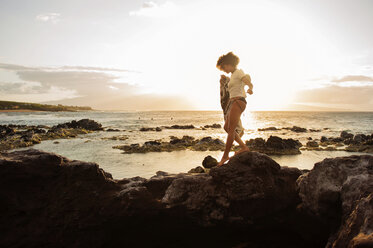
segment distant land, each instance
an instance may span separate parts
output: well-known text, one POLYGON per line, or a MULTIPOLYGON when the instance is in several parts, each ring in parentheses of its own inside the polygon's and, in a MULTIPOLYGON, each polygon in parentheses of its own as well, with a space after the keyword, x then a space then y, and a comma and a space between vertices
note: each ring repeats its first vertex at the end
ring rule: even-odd
POLYGON ((13 112, 20 111, 55 111, 53 112, 62 111, 68 111, 72 112, 81 111, 94 110, 90 107, 86 106, 67 106, 59 104, 57 105, 40 104, 36 103, 17 102, 11 101, 0 101, 0 111, 4 112, 7 111, 15 111, 13 112))

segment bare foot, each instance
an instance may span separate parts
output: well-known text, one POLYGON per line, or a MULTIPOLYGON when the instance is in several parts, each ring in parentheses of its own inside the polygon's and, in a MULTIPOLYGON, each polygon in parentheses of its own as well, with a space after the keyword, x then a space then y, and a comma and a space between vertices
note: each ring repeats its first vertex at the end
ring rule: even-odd
POLYGON ((224 163, 229 160, 229 157, 223 157, 219 163, 218 162, 217 167, 223 166, 224 163))
POLYGON ((234 153, 234 155, 240 154, 241 153, 245 151, 249 151, 251 150, 247 147, 243 148, 242 148, 234 153))

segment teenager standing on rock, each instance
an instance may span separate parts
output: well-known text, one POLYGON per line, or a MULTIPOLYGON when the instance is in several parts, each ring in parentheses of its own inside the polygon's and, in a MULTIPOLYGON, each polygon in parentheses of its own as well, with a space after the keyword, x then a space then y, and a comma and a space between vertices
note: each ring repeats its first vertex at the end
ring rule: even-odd
POLYGON ((225 121, 224 129, 228 134, 227 138, 226 145, 222 158, 218 164, 218 166, 222 166, 229 158, 229 153, 231 149, 234 139, 238 142, 241 148, 235 155, 240 153, 244 151, 249 151, 249 149, 241 139, 239 134, 235 130, 240 120, 241 115, 246 107, 246 93, 244 89, 244 85, 248 85, 249 89, 247 91, 248 94, 253 94, 253 87, 250 76, 244 73, 242 69, 236 69, 239 62, 239 58, 231 52, 226 54, 219 57, 216 67, 220 70, 226 73, 232 73, 228 84, 229 100, 227 108, 227 117, 225 121))

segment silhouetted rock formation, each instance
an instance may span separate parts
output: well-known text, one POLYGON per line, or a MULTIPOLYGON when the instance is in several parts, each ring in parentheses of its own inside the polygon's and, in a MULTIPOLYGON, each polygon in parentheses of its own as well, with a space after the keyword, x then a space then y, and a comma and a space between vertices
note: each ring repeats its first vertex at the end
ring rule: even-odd
POLYGON ((301 176, 302 172, 295 168, 281 167, 268 156, 255 152, 244 152, 234 157, 223 167, 211 168, 209 173, 194 174, 188 173, 171 174, 161 172, 149 179, 137 177, 114 180, 111 175, 99 168, 97 164, 73 160, 51 153, 30 149, 25 151, 0 153, 0 196, 1 202, 0 247, 200 247, 324 247, 329 237, 329 244, 344 245, 334 247, 363 247, 357 245, 372 244, 372 182, 373 156, 355 156, 325 160, 308 173, 301 176), (300 190, 299 198, 297 182, 300 190))
POLYGON ((275 136, 270 136, 266 142, 263 138, 257 138, 246 141, 246 145, 253 151, 257 151, 269 155, 284 155, 299 154, 301 153, 299 149, 302 145, 298 140, 291 139, 283 139, 279 137, 275 136))

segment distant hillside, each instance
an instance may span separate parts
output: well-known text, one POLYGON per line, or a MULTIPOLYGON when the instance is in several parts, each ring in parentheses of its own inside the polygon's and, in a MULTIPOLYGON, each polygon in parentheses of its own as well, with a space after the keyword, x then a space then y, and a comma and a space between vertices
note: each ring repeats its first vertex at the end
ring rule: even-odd
POLYGON ((60 104, 56 105, 41 104, 35 103, 16 102, 10 101, 0 101, 0 110, 25 110, 46 111, 73 111, 71 112, 79 111, 83 111, 92 110, 92 108, 87 106, 65 106, 60 104))

